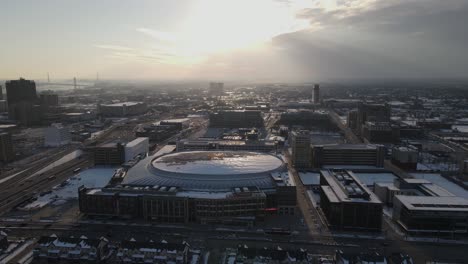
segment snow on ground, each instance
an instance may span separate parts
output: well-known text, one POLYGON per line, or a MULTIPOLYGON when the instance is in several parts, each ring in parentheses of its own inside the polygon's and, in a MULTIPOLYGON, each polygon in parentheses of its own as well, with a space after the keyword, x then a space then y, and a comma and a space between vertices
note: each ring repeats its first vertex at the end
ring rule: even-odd
POLYGON ((468 133, 468 125, 455 125, 451 127, 453 128, 451 129, 457 129, 459 132, 468 133))
POLYGON ((366 173, 354 172, 354 174, 358 177, 361 182, 368 186, 373 186, 375 182, 376 183, 393 183, 395 178, 398 178, 392 173, 366 173))
POLYGON ((298 173, 302 183, 305 185, 319 185, 320 181, 320 173, 316 172, 300 172, 298 173))
POLYGON ((455 164, 434 163, 433 163, 418 163, 417 166, 417 170, 420 171, 453 171, 458 170, 458 166, 455 164))
POLYGON ((91 188, 100 188, 105 186, 109 181, 112 177, 114 173, 116 168, 104 167, 96 167, 89 169, 85 170, 78 174, 72 177, 60 185, 53 188, 51 193, 46 194, 42 196, 37 197, 37 200, 23 207, 22 209, 35 209, 40 208, 50 203, 56 205, 63 204, 66 200, 78 198, 78 188, 82 185, 91 188))
POLYGON ((45 172, 55 167, 63 164, 79 157, 83 154, 83 151, 81 150, 76 150, 64 156, 58 160, 52 163, 40 170, 28 177, 29 178, 30 178, 45 172))
POLYGON ((435 173, 410 173, 416 178, 421 179, 425 179, 433 183, 442 187, 455 195, 463 198, 468 199, 468 191, 464 189, 456 184, 446 179, 439 174, 435 173))
POLYGON ((0 184, 1 184, 15 177, 25 171, 26 171, 26 169, 24 170, 9 176, 2 179, 0 179, 0 184))

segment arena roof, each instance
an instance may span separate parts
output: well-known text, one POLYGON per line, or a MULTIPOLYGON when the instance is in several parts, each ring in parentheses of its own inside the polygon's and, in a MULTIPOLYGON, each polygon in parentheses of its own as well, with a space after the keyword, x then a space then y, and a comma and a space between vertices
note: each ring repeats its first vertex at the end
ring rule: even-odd
POLYGON ((273 155, 261 153, 241 151, 189 151, 169 154, 158 157, 149 157, 141 161, 129 170, 122 183, 123 185, 148 186, 172 186, 180 188, 184 190, 229 190, 233 188, 240 187, 256 186, 261 189, 269 189, 275 187, 274 181, 271 176, 271 172, 284 171, 285 168, 284 162, 279 158, 273 155))

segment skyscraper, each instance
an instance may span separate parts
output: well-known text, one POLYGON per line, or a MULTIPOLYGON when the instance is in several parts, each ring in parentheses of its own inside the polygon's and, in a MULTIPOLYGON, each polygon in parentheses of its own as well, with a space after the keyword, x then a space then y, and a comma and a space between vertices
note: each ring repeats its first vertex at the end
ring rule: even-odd
POLYGON ((18 79, 20 80, 15 80, 7 81, 6 84, 7 100, 10 105, 15 104, 22 101, 27 101, 35 103, 37 100, 36 86, 35 82, 30 80, 26 80, 22 78, 18 79))
POLYGON ((292 158, 293 166, 297 168, 311 168, 311 146, 310 131, 292 131, 292 158))
POLYGON ((38 100, 36 90, 36 85, 34 81, 22 79, 24 78, 20 78, 19 80, 15 80, 7 81, 6 84, 7 98, 8 104, 9 118, 17 121, 21 124, 27 126, 40 124, 40 116, 41 112, 37 104, 38 100))
POLYGON ((319 84, 314 84, 313 93, 313 100, 314 104, 319 104, 320 102, 320 91, 319 84))

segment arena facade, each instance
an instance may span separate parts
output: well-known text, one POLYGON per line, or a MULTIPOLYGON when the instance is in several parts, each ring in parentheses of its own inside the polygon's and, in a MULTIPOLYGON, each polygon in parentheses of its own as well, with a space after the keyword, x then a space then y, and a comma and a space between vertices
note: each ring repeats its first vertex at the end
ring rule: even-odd
POLYGON ((189 222, 208 223, 223 223, 252 225, 257 221, 261 221, 266 215, 275 214, 294 214, 296 209, 296 188, 293 180, 282 157, 264 153, 244 151, 186 151, 157 156, 147 157, 125 172, 119 172, 120 181, 100 189, 89 189, 82 186, 79 191, 80 212, 92 216, 115 216, 125 218, 138 218, 156 222, 185 223, 189 222))

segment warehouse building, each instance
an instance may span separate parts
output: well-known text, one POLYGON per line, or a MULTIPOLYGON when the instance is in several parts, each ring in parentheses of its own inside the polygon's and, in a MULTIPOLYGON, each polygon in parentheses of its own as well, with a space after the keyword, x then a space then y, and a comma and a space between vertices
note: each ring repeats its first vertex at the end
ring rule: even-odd
POLYGON ((139 137, 134 140, 126 144, 124 149, 125 155, 125 162, 126 162, 133 159, 139 155, 141 155, 141 157, 146 157, 147 154, 149 150, 149 139, 146 137, 139 137))
POLYGON ((147 107, 145 103, 141 102, 120 102, 122 103, 106 104, 98 105, 98 110, 102 116, 109 117, 123 117, 127 116, 138 115, 146 113, 147 109, 147 107))

